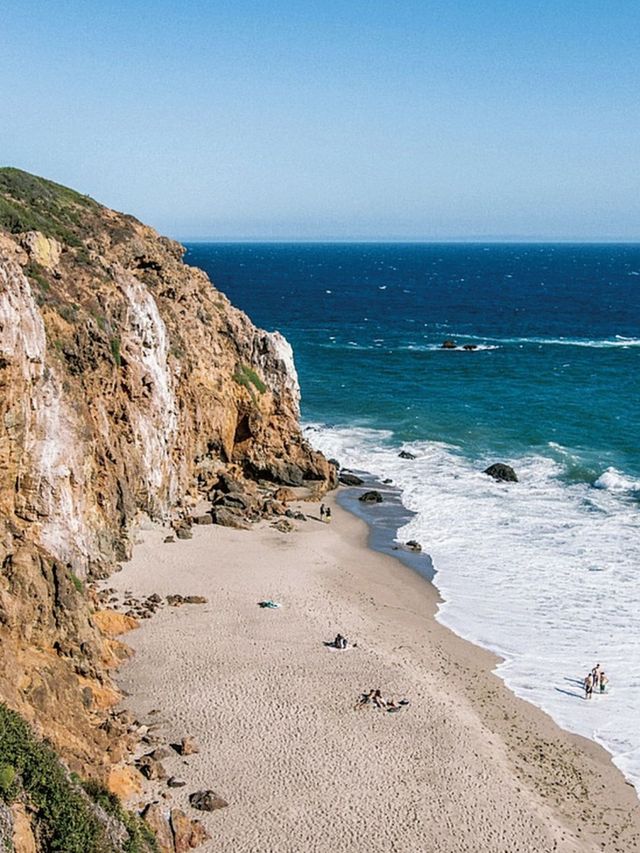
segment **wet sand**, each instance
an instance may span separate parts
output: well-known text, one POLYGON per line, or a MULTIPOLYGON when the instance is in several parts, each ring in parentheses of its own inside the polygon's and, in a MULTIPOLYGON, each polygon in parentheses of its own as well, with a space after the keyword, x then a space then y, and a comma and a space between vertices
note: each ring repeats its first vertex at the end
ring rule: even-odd
POLYGON ((640 801, 602 748, 560 730, 543 712, 513 696, 491 672, 498 659, 449 632, 434 619, 438 594, 432 585, 397 560, 367 548, 367 526, 332 502, 333 523, 321 524, 316 504, 300 505, 312 518, 285 534, 265 525, 248 532, 212 526, 194 527, 194 539, 163 545, 166 528, 144 530, 131 562, 109 580, 109 585, 138 595, 182 593, 207 596, 208 604, 165 608, 126 638, 137 654, 119 672, 120 686, 129 693, 124 703, 142 720, 161 721, 161 734, 169 742, 191 734, 201 746, 199 754, 164 760, 167 771, 187 781, 185 788, 169 790, 164 783, 147 783, 149 791, 168 793, 165 806, 180 805, 204 822, 213 839, 200 850, 240 853, 343 853, 390 851, 428 853, 616 851, 624 853, 640 850, 640 801), (411 701, 400 713, 353 707, 361 692, 379 687, 384 697, 411 701), (226 799, 230 806, 211 814, 197 813, 187 805, 189 792, 209 787, 226 799), (341 652, 324 646, 339 631, 358 645, 341 652), (261 598, 279 601, 282 608, 269 611, 256 606, 261 598))

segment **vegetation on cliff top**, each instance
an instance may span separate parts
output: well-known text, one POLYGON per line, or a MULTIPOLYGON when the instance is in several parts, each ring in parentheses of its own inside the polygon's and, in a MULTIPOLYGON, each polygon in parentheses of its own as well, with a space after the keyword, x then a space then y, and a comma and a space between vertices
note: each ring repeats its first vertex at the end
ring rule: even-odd
POLYGON ((127 812, 116 798, 96 782, 88 782, 81 786, 75 782, 47 743, 37 738, 24 718, 0 703, 0 799, 8 804, 20 799, 25 802, 33 816, 33 825, 40 849, 62 853, 150 853, 158 848, 150 831, 137 815, 127 812), (112 818, 120 825, 123 842, 116 842, 106 823, 112 818))
POLYGON ((63 186, 12 167, 0 168, 0 227, 12 233, 18 233, 35 230, 54 238, 70 246, 79 247, 82 243, 82 239, 90 230, 90 225, 87 221, 87 215, 97 213, 100 206, 92 199, 63 186))

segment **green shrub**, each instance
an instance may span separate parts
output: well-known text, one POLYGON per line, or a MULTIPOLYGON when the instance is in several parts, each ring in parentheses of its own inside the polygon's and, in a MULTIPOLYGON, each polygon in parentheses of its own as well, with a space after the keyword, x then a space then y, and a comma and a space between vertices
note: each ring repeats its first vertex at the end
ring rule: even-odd
POLYGON ((43 848, 54 853, 106 853, 109 849, 103 830, 81 791, 75 788, 52 748, 45 742, 38 740, 26 722, 16 713, 0 703, 0 754, 5 765, 14 771, 14 778, 7 792, 3 787, 0 793, 5 801, 13 799, 17 794, 16 783, 17 779, 34 809, 43 848))
POLYGON ((241 386, 246 388, 253 395, 252 391, 254 387, 261 394, 268 390, 266 385, 253 369, 246 365, 242 364, 237 367, 233 376, 234 381, 241 386))
POLYGON ((73 572, 70 572, 70 578, 76 590, 80 593, 84 593, 84 585, 81 579, 76 576, 73 572))
POLYGON ((93 780, 82 782, 77 775, 66 771, 49 744, 38 739, 23 718, 0 702, 0 799, 9 804, 20 795, 26 797, 34 814, 35 827, 40 849, 56 853, 157 853, 158 849, 154 835, 141 818, 123 807, 118 798, 98 782, 93 780), (100 806, 107 814, 121 823, 128 837, 115 847, 108 839, 94 804, 100 806))
POLYGON ((120 367, 122 362, 121 353, 121 342, 119 337, 112 337, 110 342, 110 346, 113 359, 115 364, 120 367))
POLYGON ((7 802, 12 800, 15 795, 16 770, 11 766, 3 763, 0 767, 0 797, 7 802))
POLYGON ((145 851, 157 851, 158 849, 155 837, 147 825, 138 815, 123 808, 118 798, 99 782, 95 780, 89 780, 83 783, 83 787, 91 800, 103 808, 106 813, 120 821, 126 829, 129 837, 124 843, 123 848, 124 853, 145 853, 145 851))

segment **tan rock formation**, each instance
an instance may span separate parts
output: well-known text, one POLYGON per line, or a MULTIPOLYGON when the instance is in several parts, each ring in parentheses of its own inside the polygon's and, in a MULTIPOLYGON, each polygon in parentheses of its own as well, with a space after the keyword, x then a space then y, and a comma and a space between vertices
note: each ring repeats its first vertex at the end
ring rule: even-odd
POLYGON ((130 553, 134 526, 144 514, 160 520, 185 515, 201 494, 207 494, 223 472, 285 486, 310 485, 316 495, 335 483, 335 470, 303 441, 298 424, 299 390, 290 348, 282 336, 255 329, 246 315, 234 308, 201 271, 183 264, 183 248, 130 217, 107 209, 87 197, 17 170, 0 168, 0 698, 25 715, 65 754, 72 768, 108 776, 111 742, 101 725, 101 708, 109 703, 108 667, 118 658, 118 648, 103 635, 116 633, 112 617, 94 613, 85 588, 86 580, 102 576, 130 553))

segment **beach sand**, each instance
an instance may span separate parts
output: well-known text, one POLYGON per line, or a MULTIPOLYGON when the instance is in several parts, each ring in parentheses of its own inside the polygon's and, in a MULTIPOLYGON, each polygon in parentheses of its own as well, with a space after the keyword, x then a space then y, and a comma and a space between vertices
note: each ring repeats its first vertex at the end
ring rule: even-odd
MULTIPOLYGON (((107 582, 119 591, 130 590, 137 596, 174 593, 206 595, 208 604, 165 608, 126 638, 137 654, 119 671, 119 684, 129 694, 122 705, 147 722, 161 721, 160 731, 169 743, 192 734, 201 751, 184 759, 176 755, 163 762, 169 772, 187 781, 185 788, 171 789, 165 807, 178 805, 204 822, 212 838, 201 850, 240 853, 350 853, 386 851, 453 853, 537 851, 640 851, 640 802, 600 746, 561 731, 544 713, 513 696, 491 672, 497 658, 452 634, 434 619, 438 594, 432 585, 396 560, 366 548, 367 526, 332 502, 332 524, 320 523, 317 504, 300 505, 312 518, 284 534, 265 524, 249 532, 211 526, 194 527, 194 539, 163 545, 166 528, 143 530, 132 560, 107 582), (386 698, 408 698, 411 705, 398 713, 353 707, 360 694, 377 687, 386 698), (188 793, 209 787, 230 803, 209 815, 189 808, 188 793), (339 630, 358 646, 341 652, 324 646, 339 630), (281 609, 269 610, 256 606, 264 598, 281 602, 281 609)), ((151 791, 161 791, 158 782, 146 784, 151 791)))

